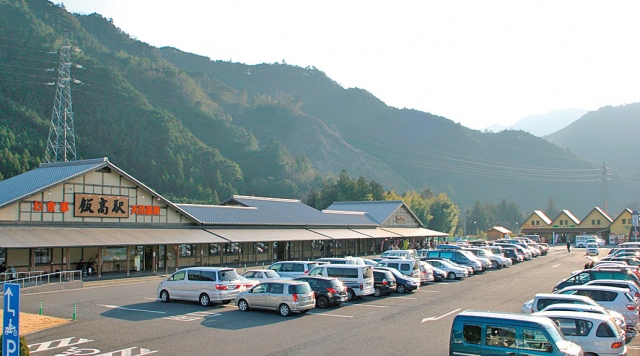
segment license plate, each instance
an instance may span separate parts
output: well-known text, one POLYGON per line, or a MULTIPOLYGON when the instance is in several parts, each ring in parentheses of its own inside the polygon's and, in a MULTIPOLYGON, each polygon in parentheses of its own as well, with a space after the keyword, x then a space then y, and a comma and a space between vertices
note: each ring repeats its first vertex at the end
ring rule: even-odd
POLYGON ((309 297, 303 297, 302 300, 305 301, 309 301, 309 297))
POLYGON ((347 297, 346 296, 342 296, 341 299, 341 301, 347 301, 347 297))

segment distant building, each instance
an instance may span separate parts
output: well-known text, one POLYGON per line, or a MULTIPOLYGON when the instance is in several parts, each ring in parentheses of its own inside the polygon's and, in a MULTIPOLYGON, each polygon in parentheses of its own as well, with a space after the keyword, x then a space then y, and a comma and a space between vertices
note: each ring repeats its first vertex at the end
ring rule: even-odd
POLYGON ((493 227, 487 231, 486 236, 487 234, 487 240, 496 240, 506 238, 508 238, 510 233, 512 233, 513 232, 501 226, 495 226, 493 227))

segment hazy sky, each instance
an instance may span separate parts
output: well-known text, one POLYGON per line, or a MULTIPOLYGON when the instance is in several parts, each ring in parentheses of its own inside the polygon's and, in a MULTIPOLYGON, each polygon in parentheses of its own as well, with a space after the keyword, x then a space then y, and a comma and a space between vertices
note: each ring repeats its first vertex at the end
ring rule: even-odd
POLYGON ((365 0, 317 1, 227 0, 136 1, 132 0, 65 0, 67 11, 89 14, 95 12, 113 20, 115 25, 133 37, 157 47, 169 46, 215 59, 252 64, 282 62, 303 67, 314 66, 345 87, 357 87, 365 89, 389 105, 400 108, 412 108, 442 116, 472 128, 481 129, 494 124, 508 125, 528 115, 546 113, 552 110, 574 108, 593 110, 606 105, 619 105, 640 101, 640 1, 539 0, 469 1, 442 0, 392 1, 365 0))

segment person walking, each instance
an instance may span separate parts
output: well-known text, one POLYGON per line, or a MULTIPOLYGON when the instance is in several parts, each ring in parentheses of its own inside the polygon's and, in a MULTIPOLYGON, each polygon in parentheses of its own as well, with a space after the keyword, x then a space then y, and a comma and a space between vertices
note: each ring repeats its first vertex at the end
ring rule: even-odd
POLYGON ((567 252, 570 253, 570 245, 571 247, 570 243, 570 239, 568 237, 567 240, 567 244, 566 242, 567 252))

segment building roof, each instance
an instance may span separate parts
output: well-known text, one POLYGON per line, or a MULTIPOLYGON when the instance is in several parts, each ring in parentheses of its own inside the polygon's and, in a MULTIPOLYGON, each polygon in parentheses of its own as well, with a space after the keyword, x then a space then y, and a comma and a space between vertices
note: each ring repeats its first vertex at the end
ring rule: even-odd
POLYGON ((217 206, 185 204, 176 204, 179 208, 189 213, 206 225, 240 225, 289 226, 332 226, 375 227, 379 225, 364 213, 344 212, 322 212, 304 204, 300 200, 258 197, 240 196, 236 195, 217 206))
MULTIPOLYGON (((75 178, 100 169, 107 168, 111 169, 132 182, 138 187, 149 194, 155 197, 162 202, 180 212, 178 207, 148 187, 108 161, 108 158, 103 158, 51 163, 43 163, 37 168, 19 175, 0 181, 0 208, 4 207, 38 193, 48 190, 53 187, 75 178)), ((195 222, 198 222, 195 218, 186 212, 180 211, 184 215, 195 222)))
POLYGON ((622 210, 622 212, 613 220, 618 220, 626 213, 633 214, 633 210, 629 208, 626 208, 622 210))
POLYGON ((342 202, 335 202, 328 207, 325 211, 342 211, 363 212, 376 222, 381 225, 395 212, 399 209, 404 206, 406 209, 413 217, 418 224, 422 226, 422 223, 406 205, 403 201, 395 200, 389 201, 364 201, 342 202))
MULTIPOLYGON (((605 218, 611 223, 613 222, 613 219, 605 212, 600 208, 596 206, 593 210, 592 208, 592 212, 595 210, 597 211, 605 218)), ((592 213, 590 211, 590 213, 586 215, 588 216, 588 215, 592 213)))
POLYGON ((513 232, 501 226, 494 226, 488 231, 494 230, 504 234, 508 234, 513 232))
MULTIPOLYGON (((562 211, 558 216, 558 217, 563 213, 568 217, 577 225, 581 224, 580 223, 580 220, 575 217, 569 210, 562 210, 562 211)), ((557 217, 556 218, 557 220, 557 217)))
POLYGON ((543 211, 539 210, 534 210, 533 214, 535 214, 536 215, 548 225, 552 224, 552 220, 546 216, 546 215, 543 211))

